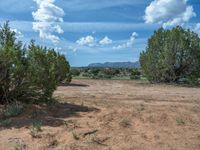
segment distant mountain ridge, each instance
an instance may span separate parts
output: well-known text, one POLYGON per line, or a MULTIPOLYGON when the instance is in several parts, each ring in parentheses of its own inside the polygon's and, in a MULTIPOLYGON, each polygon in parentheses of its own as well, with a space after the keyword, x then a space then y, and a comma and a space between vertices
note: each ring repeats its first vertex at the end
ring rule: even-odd
POLYGON ((88 65, 88 67, 93 68, 139 68, 140 66, 140 65, 139 61, 135 61, 137 62, 112 62, 98 63, 93 63, 88 65))

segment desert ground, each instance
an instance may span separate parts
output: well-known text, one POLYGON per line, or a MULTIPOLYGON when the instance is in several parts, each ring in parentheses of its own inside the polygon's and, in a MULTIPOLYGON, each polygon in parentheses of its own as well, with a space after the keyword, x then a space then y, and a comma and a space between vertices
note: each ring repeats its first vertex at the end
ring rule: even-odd
POLYGON ((158 84, 150 84, 143 81, 97 80, 73 80, 71 84, 59 86, 53 96, 60 101, 52 105, 27 105, 23 113, 16 117, 11 118, 11 122, 5 126, 0 126, 0 150, 20 149, 37 150, 126 150, 200 150, 200 88, 196 87, 187 87, 174 85, 158 84), (41 131, 34 136, 31 133, 30 128, 31 124, 36 121, 41 121, 41 131))

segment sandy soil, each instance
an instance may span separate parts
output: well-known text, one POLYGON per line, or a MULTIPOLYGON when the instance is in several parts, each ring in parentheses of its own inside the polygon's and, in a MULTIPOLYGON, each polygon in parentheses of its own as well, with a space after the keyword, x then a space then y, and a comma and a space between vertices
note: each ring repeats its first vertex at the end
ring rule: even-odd
POLYGON ((183 87, 172 85, 155 85, 146 83, 139 81, 113 81, 91 80, 74 80, 70 86, 60 86, 54 94, 61 102, 52 106, 26 106, 24 113, 17 117, 11 118, 11 123, 6 126, 0 126, 0 150, 15 149, 19 148, 23 149, 38 150, 97 150, 200 150, 200 88, 183 87), (38 132, 35 138, 30 131, 32 122, 40 121, 42 124, 42 131, 38 132))

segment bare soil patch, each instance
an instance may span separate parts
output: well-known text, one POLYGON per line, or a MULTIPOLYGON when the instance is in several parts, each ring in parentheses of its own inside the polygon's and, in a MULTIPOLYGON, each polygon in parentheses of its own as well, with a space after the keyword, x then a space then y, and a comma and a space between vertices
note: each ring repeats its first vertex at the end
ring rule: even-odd
MULTIPOLYGON (((200 150, 200 88, 190 87, 181 87, 173 85, 155 84, 150 84, 140 81, 128 81, 92 80, 74 80, 70 86, 64 85, 60 86, 54 94, 61 101, 53 106, 32 106, 27 106, 22 114, 17 117, 10 118, 11 122, 5 125, 0 125, 0 150, 15 149, 46 150, 91 150, 95 149, 100 150, 186 150, 200 150), (36 133, 37 136, 33 137, 32 128, 38 128, 30 125, 36 122, 41 122, 41 131, 36 133)), ((0 117, 1 122, 4 118, 0 117)))

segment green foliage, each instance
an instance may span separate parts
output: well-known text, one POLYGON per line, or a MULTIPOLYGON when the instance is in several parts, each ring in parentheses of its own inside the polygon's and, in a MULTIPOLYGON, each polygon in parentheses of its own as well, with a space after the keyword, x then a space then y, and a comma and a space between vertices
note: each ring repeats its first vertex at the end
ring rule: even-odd
POLYGON ((72 68, 70 71, 71 75, 74 76, 79 76, 81 72, 77 69, 72 68))
POLYGON ((161 28, 154 32, 154 34, 148 41, 148 45, 145 52, 144 50, 140 56, 140 63, 143 71, 146 76, 150 81, 155 82, 176 82, 182 78, 186 78, 194 82, 200 77, 200 67, 199 69, 200 61, 200 39, 196 33, 189 31, 191 30, 186 30, 178 26, 178 27, 174 28, 170 30, 165 30, 161 28))
POLYGON ((22 43, 16 40, 15 32, 11 31, 8 22, 4 24, 4 26, 0 28, 0 103, 10 103, 15 101, 30 102, 42 102, 40 101, 46 102, 50 100, 54 91, 59 84, 64 81, 69 82, 71 81, 71 75, 69 74, 70 66, 68 62, 63 55, 61 55, 54 50, 49 48, 43 47, 36 45, 32 40, 28 47, 23 46, 22 43))
POLYGON ((15 103, 8 105, 5 110, 3 114, 4 114, 5 117, 14 117, 20 115, 22 113, 24 108, 22 104, 20 103, 15 103))
POLYGON ((78 78, 84 78, 88 79, 86 78, 95 79, 108 79, 121 80, 126 79, 124 80, 129 80, 131 76, 132 73, 136 70, 139 72, 141 72, 137 69, 133 69, 119 68, 92 68, 86 67, 88 68, 73 68, 73 70, 71 72, 73 77, 78 78))
POLYGON ((133 69, 130 76, 130 79, 135 80, 136 80, 140 79, 141 73, 138 69, 133 69))
POLYGON ((28 86, 28 82, 25 82, 26 78, 26 65, 27 65, 25 57, 25 51, 20 42, 16 42, 15 34, 9 27, 8 22, 1 28, 0 29, 0 103, 8 103, 16 100, 16 98, 23 99, 26 95, 24 91, 26 90, 28 86))

